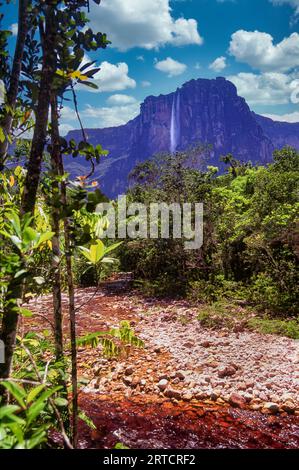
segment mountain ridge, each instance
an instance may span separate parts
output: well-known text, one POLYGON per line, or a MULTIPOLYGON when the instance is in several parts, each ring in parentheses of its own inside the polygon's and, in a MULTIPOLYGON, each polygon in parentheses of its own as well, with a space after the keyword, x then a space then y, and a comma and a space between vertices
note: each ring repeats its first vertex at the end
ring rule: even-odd
MULTIPOLYGON (((255 164, 266 164, 271 161, 273 150, 290 144, 299 150, 299 124, 280 123, 256 114, 250 109, 244 98, 240 97, 234 84, 222 77, 214 79, 194 79, 187 82, 168 95, 148 96, 141 105, 139 115, 124 125, 99 129, 85 129, 89 142, 95 145, 100 144, 110 152, 97 167, 93 178, 99 181, 102 191, 110 197, 114 197, 124 192, 128 186, 128 175, 138 162, 145 161, 154 154, 184 149, 199 143, 212 145, 208 164, 219 166, 219 156, 231 153, 242 161, 250 161, 255 164)), ((70 160, 67 156, 66 167, 74 177, 86 173, 86 161, 70 160)), ((81 140, 81 131, 73 130, 67 134, 66 139, 81 140)))

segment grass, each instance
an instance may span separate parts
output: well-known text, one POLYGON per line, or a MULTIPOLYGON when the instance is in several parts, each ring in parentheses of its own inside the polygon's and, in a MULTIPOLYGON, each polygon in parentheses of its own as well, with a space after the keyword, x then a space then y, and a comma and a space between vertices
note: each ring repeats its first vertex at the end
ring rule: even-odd
POLYGON ((268 316, 258 316, 249 308, 240 307, 231 303, 229 304, 222 302, 216 302, 212 304, 202 306, 199 311, 198 318, 201 325, 207 328, 215 329, 222 328, 228 328, 229 330, 240 329, 247 329, 264 334, 271 334, 285 336, 294 339, 299 339, 299 321, 296 319, 284 319, 272 318, 268 316))
POLYGON ((264 318, 255 317, 248 320, 248 327, 254 330, 264 334, 274 334, 284 336, 295 339, 299 339, 299 320, 287 320, 271 319, 266 317, 264 318))

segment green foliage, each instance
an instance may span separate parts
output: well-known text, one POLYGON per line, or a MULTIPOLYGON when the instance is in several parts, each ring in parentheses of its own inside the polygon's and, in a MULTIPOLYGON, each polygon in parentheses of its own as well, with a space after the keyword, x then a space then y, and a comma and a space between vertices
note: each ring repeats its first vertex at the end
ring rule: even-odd
POLYGON ((95 332, 84 336, 78 339, 77 343, 81 346, 90 347, 94 348, 101 344, 103 349, 103 355, 108 358, 120 356, 126 349, 126 345, 130 345, 141 348, 145 345, 135 334, 128 321, 122 321, 119 328, 115 328, 111 329, 106 332, 95 332))
POLYGON ((246 300, 260 310, 277 315, 295 315, 298 311, 298 213, 299 154, 290 147, 274 153, 274 162, 265 167, 239 163, 231 154, 222 159, 229 167, 225 175, 217 175, 217 169, 209 167, 206 173, 195 169, 193 152, 178 153, 173 156, 158 156, 136 167, 131 177, 135 184, 129 192, 130 201, 148 204, 152 202, 204 202, 204 243, 201 249, 188 252, 183 248, 181 240, 163 240, 127 241, 120 253, 121 269, 133 271, 140 282, 140 286, 151 295, 172 292, 175 285, 177 293, 201 302, 213 302, 222 298, 228 299, 246 300))

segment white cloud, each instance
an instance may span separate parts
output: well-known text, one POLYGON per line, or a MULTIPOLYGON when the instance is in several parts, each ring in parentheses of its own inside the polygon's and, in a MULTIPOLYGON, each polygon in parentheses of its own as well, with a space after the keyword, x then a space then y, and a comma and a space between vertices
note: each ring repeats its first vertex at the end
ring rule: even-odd
POLYGON ((259 69, 262 71, 287 71, 299 66, 299 33, 293 33, 288 37, 284 38, 281 42, 275 45, 273 42, 273 37, 267 33, 256 31, 252 32, 240 30, 232 34, 229 51, 239 62, 245 62, 254 68, 259 69))
POLYGON ((179 75, 183 73, 184 73, 187 68, 186 64, 181 63, 169 57, 166 59, 155 63, 155 68, 160 71, 168 74, 169 77, 171 77, 179 75))
POLYGON ((136 103, 136 99, 133 97, 128 95, 122 94, 113 94, 115 95, 111 95, 107 100, 107 103, 112 106, 116 106, 130 104, 136 103))
POLYGON ((250 73, 239 73, 239 74, 227 77, 227 79, 234 83, 240 96, 244 97, 249 104, 254 104, 273 105, 290 103, 292 94, 297 83, 295 77, 280 73, 269 73, 259 74, 261 75, 250 73))
POLYGON ((222 56, 218 58, 216 60, 209 65, 209 68, 215 71, 215 72, 219 72, 223 70, 227 67, 226 60, 227 59, 223 56, 222 56))
POLYGON ((89 105, 79 114, 82 116, 83 120, 88 119, 89 123, 92 121, 92 125, 87 127, 96 127, 100 128, 117 126, 125 124, 130 120, 137 116, 140 110, 140 103, 136 102, 128 105, 124 105, 108 107, 94 107, 89 105))
POLYGON ((106 32, 109 40, 112 41, 112 46, 124 51, 134 47, 139 47, 147 49, 153 49, 169 44, 180 46, 191 44, 201 45, 203 41, 198 31, 198 25, 196 19, 189 19, 181 18, 175 19, 172 15, 172 10, 170 6, 170 0, 110 0, 101 3, 100 7, 93 2, 91 4, 90 21, 90 26, 95 32, 98 31, 106 32))
POLYGON ((291 113, 282 115, 270 114, 263 114, 263 116, 267 117, 273 120, 274 121, 286 122, 291 123, 299 123, 299 112, 295 112, 291 113))
POLYGON ((296 18, 299 14, 299 0, 270 0, 271 3, 278 6, 283 5, 288 5, 295 9, 294 16, 294 18, 292 19, 296 20, 296 18))
POLYGON ((13 36, 17 36, 18 32, 18 23, 13 23, 12 25, 11 23, 10 30, 11 31, 13 36))
POLYGON ((147 81, 143 81, 142 80, 141 85, 143 88, 150 87, 151 86, 151 82, 147 81))
POLYGON ((104 60, 99 66, 101 70, 96 74, 94 75, 94 79, 91 81, 98 86, 98 91, 83 85, 78 86, 78 89, 86 91, 99 92, 108 92, 121 91, 130 88, 136 88, 136 81, 128 76, 129 69, 127 64, 123 62, 116 64, 112 64, 104 60))
POLYGON ((143 55, 139 55, 139 57, 138 55, 136 59, 139 61, 144 62, 145 60, 144 56, 143 55))

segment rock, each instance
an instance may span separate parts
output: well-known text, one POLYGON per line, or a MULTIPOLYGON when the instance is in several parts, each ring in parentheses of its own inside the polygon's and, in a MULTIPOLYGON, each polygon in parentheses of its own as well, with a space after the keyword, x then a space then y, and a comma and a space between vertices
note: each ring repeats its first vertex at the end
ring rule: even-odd
POLYGON ((240 408, 244 408, 246 401, 244 397, 236 393, 232 393, 230 396, 229 401, 230 404, 234 407, 240 408))
POLYGON ((155 353, 161 353, 161 347, 155 347, 154 350, 155 353))
POLYGON ((182 398, 184 401, 188 401, 192 400, 193 396, 192 392, 191 391, 187 391, 182 394, 182 398))
POLYGON ((203 348, 208 348, 213 345, 212 344, 210 341, 205 341, 201 343, 200 342, 200 346, 205 347, 203 348))
POLYGON ((132 366, 128 366, 125 370, 124 373, 126 376, 130 376, 131 375, 134 373, 134 368, 132 366))
POLYGON ((158 380, 160 381, 164 379, 168 381, 169 379, 169 375, 167 374, 162 374, 158 376, 158 380))
POLYGON ((188 341, 184 343, 183 346, 184 347, 190 349, 194 347, 195 345, 196 344, 192 341, 188 341))
POLYGON ((232 376, 236 373, 236 369, 231 365, 227 366, 225 366, 218 369, 218 377, 221 378, 232 376))
POLYGON ((253 396, 251 394, 247 393, 244 394, 244 398, 248 404, 249 403, 252 401, 253 396))
POLYGON ((124 384, 128 386, 131 386, 132 385, 132 381, 133 381, 132 377, 124 377, 123 380, 124 384))
POLYGON ((185 374, 184 372, 179 370, 179 371, 176 372, 176 376, 174 376, 180 380, 185 380, 186 375, 185 374))
POLYGON ((281 407, 282 410, 290 414, 294 414, 296 410, 296 407, 292 401, 286 401, 281 407))
POLYGON ((158 386, 161 391, 163 391, 167 388, 168 384, 168 380, 164 379, 163 379, 159 381, 158 386))
POLYGON ((263 412, 264 410, 270 412, 271 414, 275 414, 279 412, 279 407, 276 403, 270 402, 266 402, 263 407, 263 412))
POLYGON ((173 398, 177 400, 180 400, 181 398, 181 392, 177 390, 170 388, 165 390, 164 395, 168 398, 173 398))

